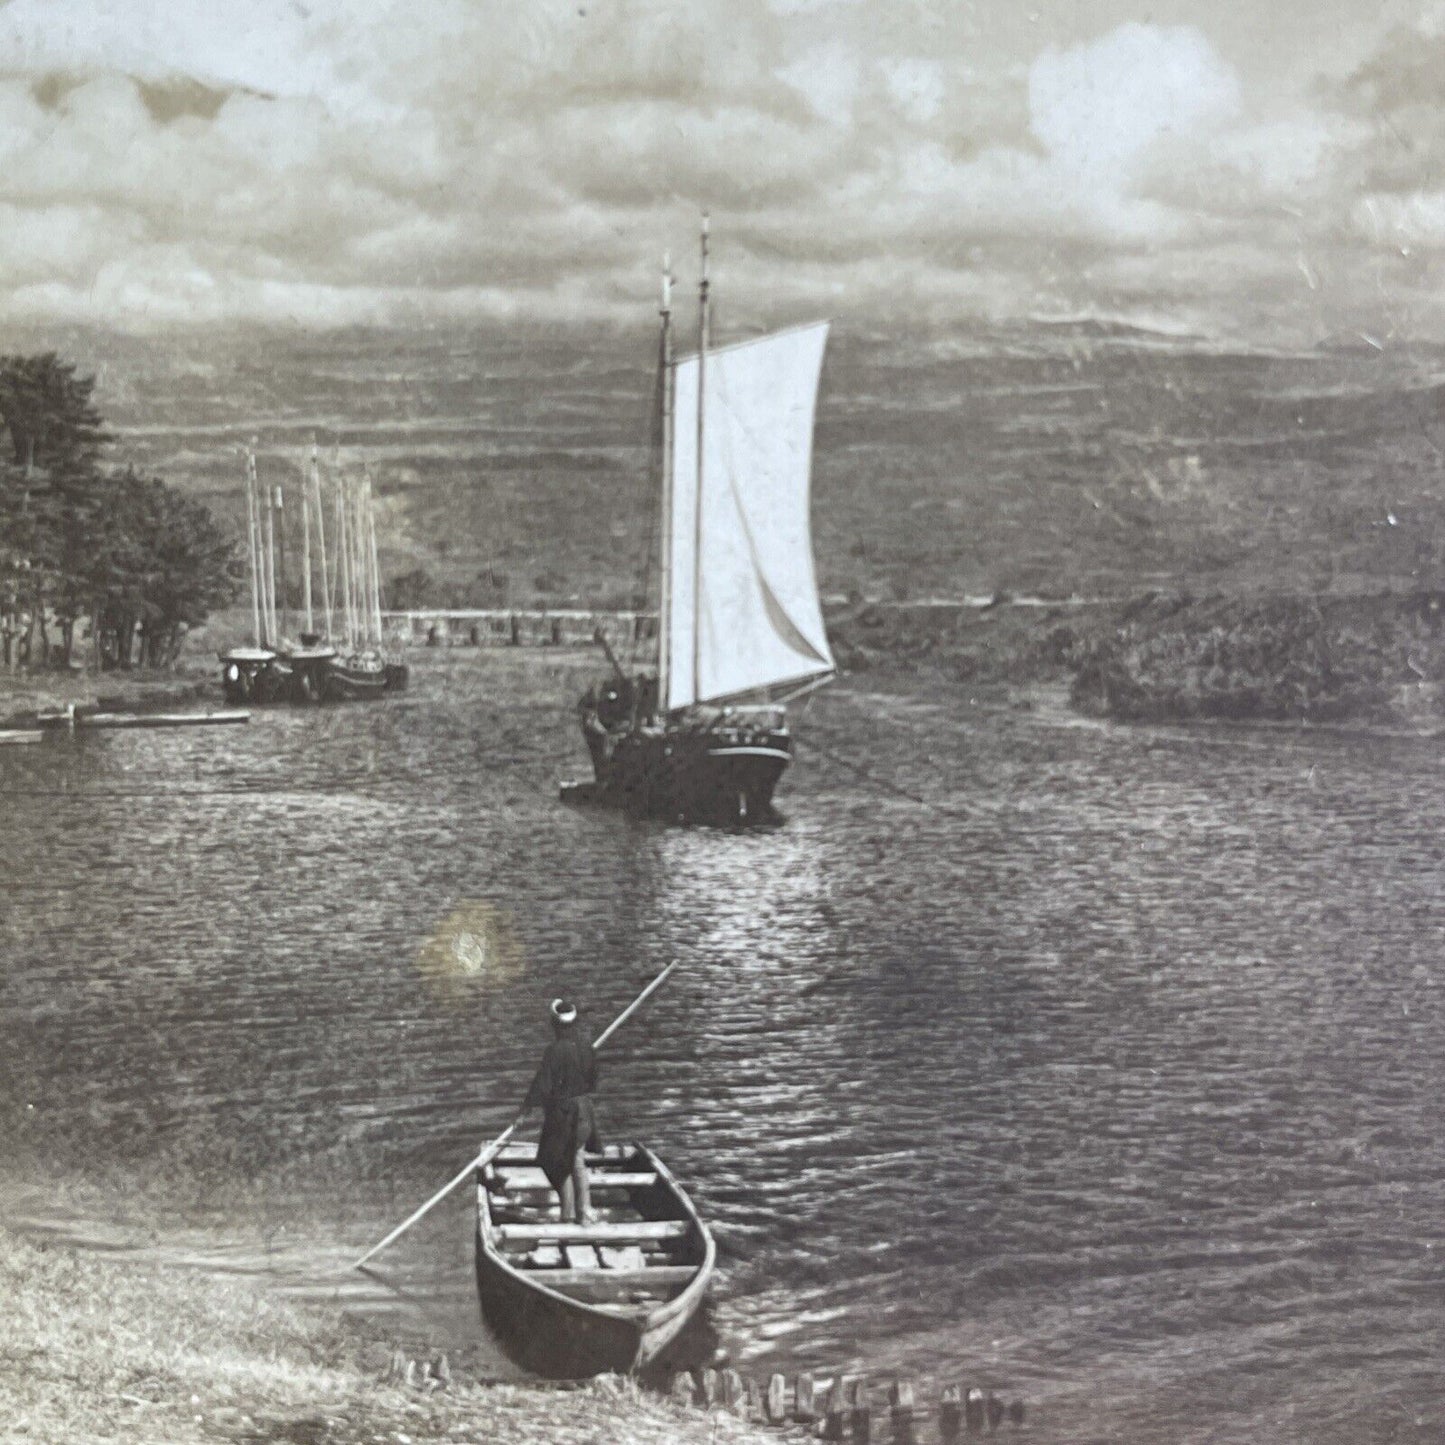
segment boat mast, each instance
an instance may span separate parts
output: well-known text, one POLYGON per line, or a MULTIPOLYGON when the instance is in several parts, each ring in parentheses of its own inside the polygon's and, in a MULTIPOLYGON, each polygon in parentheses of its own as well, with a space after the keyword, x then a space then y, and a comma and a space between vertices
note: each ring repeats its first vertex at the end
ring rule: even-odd
MULTIPOLYGON (((269 486, 263 489, 258 477, 256 483, 256 505, 266 509, 266 535, 262 540, 262 620, 266 629, 266 647, 276 644, 276 515, 269 486)), ((251 451, 251 475, 256 478, 256 454, 251 451)))
POLYGON ((314 622, 312 588, 312 577, 310 535, 310 517, 311 511, 307 488, 303 480, 300 490, 303 527, 303 555, 302 559, 303 581, 303 600, 305 616, 305 629, 308 634, 314 634, 314 622))
POLYGON ((672 437, 673 422, 671 336, 671 286, 670 253, 665 253, 663 260, 660 355, 660 377, 662 417, 661 473, 662 479, 660 588, 658 643, 658 711, 665 716, 668 707, 672 548, 672 437))
POLYGON ((345 620, 345 640, 348 648, 355 647, 354 626, 355 618, 353 597, 351 553, 346 500, 346 481, 339 465, 339 448, 335 476, 337 524, 337 545, 339 557, 339 585, 343 612, 345 620))
POLYGON ((369 576, 365 527, 365 475, 359 480, 352 480, 352 537, 355 548, 353 583, 357 613, 357 633, 363 648, 370 642, 369 576))
POLYGON ((378 553, 375 524, 375 511, 372 479, 368 468, 365 483, 367 537, 371 578, 370 602, 378 649, 382 646, 382 623, 378 553))
POLYGON ((244 468, 248 532, 248 550, 250 563, 252 587, 253 634, 254 645, 259 649, 262 637, 261 616, 261 573, 259 553, 259 527, 253 456, 248 450, 245 454, 244 468))
POLYGON ((699 345, 698 362, 696 490, 694 502, 694 546, 692 564, 693 578, 692 697, 695 702, 700 692, 700 662, 702 535, 704 469, 704 409, 706 356, 708 339, 708 215, 703 213, 701 228, 701 274, 699 290, 699 345))
POLYGON ((274 487, 274 512, 277 519, 277 592, 280 610, 280 624, 277 630, 278 641, 286 635, 288 619, 284 497, 282 484, 278 482, 274 487))
POLYGON ((320 561, 322 598, 326 621, 326 638, 330 641, 333 628, 332 619, 332 601, 328 571, 324 525, 324 515, 316 440, 313 435, 311 459, 311 483, 317 522, 318 542, 320 561))

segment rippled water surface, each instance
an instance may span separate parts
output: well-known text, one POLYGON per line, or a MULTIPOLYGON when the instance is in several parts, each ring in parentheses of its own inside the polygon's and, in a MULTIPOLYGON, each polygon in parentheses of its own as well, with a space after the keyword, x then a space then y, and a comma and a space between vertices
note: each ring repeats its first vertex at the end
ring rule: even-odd
POLYGON ((657 1145, 715 1226, 722 1255, 710 1322, 727 1350, 754 1369, 840 1366, 981 1384, 1030 1401, 1032 1439, 1437 1441, 1445 1430, 1445 1150, 1439 1105, 1445 1058, 1440 992, 1445 799, 1437 742, 1322 733, 1128 730, 1081 724, 1047 695, 1027 710, 963 691, 850 683, 818 696, 799 724, 800 756, 781 793, 786 825, 761 835, 667 828, 559 806, 554 782, 583 763, 566 706, 591 659, 460 650, 420 660, 412 694, 384 705, 258 714, 247 729, 117 733, 0 752, 5 887, 0 927, 0 1140, 8 1166, 0 1210, 32 1229, 206 1268, 252 1270, 350 1312, 364 1328, 421 1330, 458 1348, 478 1338, 465 1190, 380 1257, 376 1277, 345 1268, 511 1118, 542 1043, 546 999, 576 992, 601 1024, 671 957, 685 965, 607 1052, 603 1074, 607 1125, 657 1145), (874 791, 810 743, 858 760, 937 806, 874 791))

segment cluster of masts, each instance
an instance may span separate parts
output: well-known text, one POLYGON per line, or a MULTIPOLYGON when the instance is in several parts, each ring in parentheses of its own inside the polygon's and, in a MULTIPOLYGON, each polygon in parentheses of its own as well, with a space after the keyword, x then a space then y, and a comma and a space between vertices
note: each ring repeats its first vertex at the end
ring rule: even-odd
MULTIPOLYGON (((325 519, 326 509, 317 445, 312 444, 308 479, 301 485, 302 579, 303 637, 317 637, 318 589, 326 639, 342 642, 349 650, 382 645, 381 595, 371 475, 365 468, 359 478, 342 471, 339 448, 331 471, 333 567, 329 565, 325 519)), ((284 640, 290 627, 286 559, 286 508, 282 483, 259 484, 253 443, 244 456, 254 640, 257 647, 275 647, 284 640)))

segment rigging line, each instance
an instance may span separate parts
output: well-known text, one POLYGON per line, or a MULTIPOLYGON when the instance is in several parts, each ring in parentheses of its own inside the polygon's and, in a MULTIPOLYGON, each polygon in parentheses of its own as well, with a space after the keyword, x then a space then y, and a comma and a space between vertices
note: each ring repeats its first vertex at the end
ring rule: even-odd
POLYGON ((810 738, 806 747, 815 751, 825 758, 854 772, 884 791, 895 795, 943 815, 966 818, 970 816, 966 810, 939 803, 882 777, 866 767, 810 738))

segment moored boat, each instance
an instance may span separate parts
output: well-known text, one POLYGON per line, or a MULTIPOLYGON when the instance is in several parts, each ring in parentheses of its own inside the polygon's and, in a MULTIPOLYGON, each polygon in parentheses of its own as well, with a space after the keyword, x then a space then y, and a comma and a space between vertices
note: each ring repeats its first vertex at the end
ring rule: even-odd
POLYGON ((263 646, 241 646, 218 653, 222 668, 222 689, 226 702, 236 705, 281 701, 289 698, 294 678, 289 666, 274 650, 263 646))
POLYGON ((301 571, 303 627, 298 641, 288 639, 286 531, 283 487, 258 483, 254 452, 245 453, 247 529, 251 584, 253 644, 220 653, 224 696, 231 703, 289 702, 299 704, 373 699, 405 688, 409 671, 403 662, 383 657, 380 580, 370 475, 359 481, 343 474, 338 456, 335 472, 335 569, 328 568, 322 485, 316 447, 313 442, 309 478, 299 488, 302 529, 301 571), (320 563, 320 609, 313 599, 314 559, 320 563), (318 609, 325 614, 325 635, 316 630, 318 609), (317 548, 313 560, 313 523, 317 548))
POLYGON ((631 1373, 646 1367, 681 1333, 706 1293, 716 1259, 715 1241, 687 1195, 653 1152, 639 1144, 615 1145, 587 1157, 595 1221, 587 1224, 562 1224, 555 1195, 535 1161, 534 1145, 509 1145, 478 1173, 476 1271, 482 1314, 506 1352, 527 1370, 553 1378, 582 1378, 608 1372, 631 1373))

